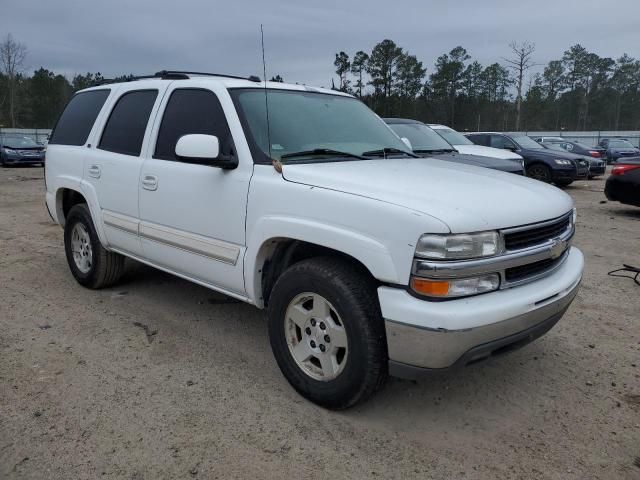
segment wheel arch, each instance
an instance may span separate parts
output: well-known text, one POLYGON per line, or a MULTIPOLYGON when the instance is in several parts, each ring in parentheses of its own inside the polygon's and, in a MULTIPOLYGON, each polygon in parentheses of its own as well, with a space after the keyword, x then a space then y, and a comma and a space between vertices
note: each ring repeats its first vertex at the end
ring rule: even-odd
POLYGON ((107 245, 106 238, 102 226, 101 218, 100 214, 101 210, 95 197, 95 192, 92 188, 88 191, 82 187, 82 184, 70 183, 65 183, 61 182, 55 192, 55 201, 56 217, 59 224, 64 228, 67 216, 72 207, 78 204, 83 203, 87 204, 97 233, 100 240, 103 245, 107 245))
POLYGON ((385 246, 373 239, 360 234, 343 229, 322 225, 296 225, 296 235, 291 228, 293 220, 284 220, 270 225, 269 231, 279 230, 281 234, 271 234, 263 229, 261 236, 248 246, 244 263, 245 287, 248 295, 258 307, 262 308, 266 305, 269 293, 278 277, 287 267, 300 260, 318 256, 332 256, 341 258, 356 265, 378 282, 398 283, 398 275, 391 254, 385 246))

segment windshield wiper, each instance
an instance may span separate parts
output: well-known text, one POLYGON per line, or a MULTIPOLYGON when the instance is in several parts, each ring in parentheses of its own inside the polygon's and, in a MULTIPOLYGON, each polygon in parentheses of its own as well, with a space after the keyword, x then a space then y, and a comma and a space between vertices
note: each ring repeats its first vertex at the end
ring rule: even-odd
POLYGON ((414 149, 413 152, 416 153, 452 153, 457 151, 453 149, 452 149, 414 149))
POLYGON ((376 150, 367 151, 362 153, 363 156, 383 156, 385 157, 390 154, 401 154, 409 156, 415 158, 419 158, 418 156, 411 152, 406 151, 392 147, 384 147, 384 148, 376 150))
POLYGON ((322 155, 327 155, 339 157, 344 157, 355 158, 363 160, 366 158, 360 155, 354 154, 349 152, 345 152, 331 149, 321 148, 315 149, 296 152, 285 154, 280 157, 282 159, 297 157, 311 156, 322 155))

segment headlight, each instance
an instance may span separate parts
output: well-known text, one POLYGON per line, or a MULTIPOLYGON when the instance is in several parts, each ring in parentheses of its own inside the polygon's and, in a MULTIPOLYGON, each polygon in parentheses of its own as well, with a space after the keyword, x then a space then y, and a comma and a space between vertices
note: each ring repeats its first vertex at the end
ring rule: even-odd
POLYGON ((569 160, 561 159, 554 159, 555 163, 561 165, 570 165, 573 163, 569 160))
POLYGON ((443 260, 458 259, 465 259, 485 257, 496 255, 501 251, 501 242, 500 235, 494 231, 469 234, 456 234, 448 235, 426 234, 421 237, 418 242, 415 255, 422 258, 443 260))
POLYGON ((575 227, 575 225, 577 221, 577 209, 574 207, 572 211, 572 223, 575 227))
POLYGON ((413 291, 421 295, 431 297, 450 298, 474 295, 493 291, 498 289, 500 282, 498 274, 493 273, 475 277, 452 279, 430 279, 415 277, 411 277, 411 287, 413 291))
POLYGON ((17 152, 13 149, 9 148, 5 148, 5 153, 12 154, 16 154, 17 152))

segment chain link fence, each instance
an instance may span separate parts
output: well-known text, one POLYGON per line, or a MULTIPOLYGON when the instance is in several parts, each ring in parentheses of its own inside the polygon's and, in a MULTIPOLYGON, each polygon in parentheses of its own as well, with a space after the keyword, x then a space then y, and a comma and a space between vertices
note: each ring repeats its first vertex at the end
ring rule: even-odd
MULTIPOLYGON (((533 137, 561 137, 565 138, 569 141, 576 141, 589 146, 597 146, 601 139, 608 138, 615 138, 627 140, 635 146, 640 148, 640 131, 526 131, 518 132, 533 137)), ((0 136, 6 134, 27 136, 39 143, 46 145, 48 141, 52 129, 22 129, 0 128, 0 136)))

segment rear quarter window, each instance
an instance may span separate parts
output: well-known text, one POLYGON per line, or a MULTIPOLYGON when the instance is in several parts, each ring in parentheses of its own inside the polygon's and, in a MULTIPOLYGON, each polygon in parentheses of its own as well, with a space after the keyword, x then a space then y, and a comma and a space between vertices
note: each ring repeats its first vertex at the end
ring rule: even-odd
POLYGON ((110 93, 109 89, 95 90, 79 93, 73 96, 60 116, 49 139, 49 145, 68 145, 79 146, 85 144, 95 121, 106 100, 110 93))

